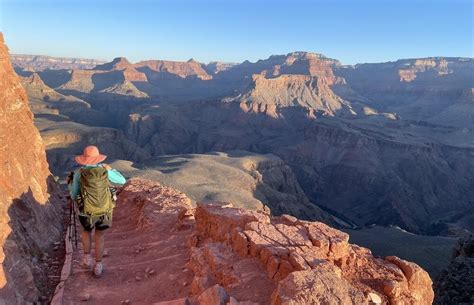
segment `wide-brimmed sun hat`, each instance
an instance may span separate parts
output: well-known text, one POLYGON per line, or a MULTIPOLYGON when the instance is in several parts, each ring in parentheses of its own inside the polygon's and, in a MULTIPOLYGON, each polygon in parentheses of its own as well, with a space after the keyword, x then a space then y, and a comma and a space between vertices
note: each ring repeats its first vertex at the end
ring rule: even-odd
POLYGON ((82 155, 75 156, 75 159, 78 164, 85 165, 92 165, 97 164, 105 160, 108 157, 105 155, 101 155, 98 148, 95 146, 88 146, 86 147, 85 147, 82 155))

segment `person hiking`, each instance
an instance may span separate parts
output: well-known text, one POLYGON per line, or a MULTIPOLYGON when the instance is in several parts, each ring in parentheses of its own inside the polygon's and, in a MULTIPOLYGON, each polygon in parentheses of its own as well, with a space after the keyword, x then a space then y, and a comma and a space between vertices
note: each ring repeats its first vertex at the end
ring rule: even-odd
POLYGON ((95 248, 95 264, 93 270, 94 276, 99 277, 103 274, 104 268, 102 261, 104 246, 104 231, 111 227, 113 210, 115 203, 111 189, 110 190, 111 183, 121 185, 125 184, 126 180, 120 172, 101 162, 105 160, 106 156, 100 154, 99 149, 95 146, 88 146, 83 149, 83 154, 75 157, 75 161, 82 166, 74 172, 73 180, 69 187, 71 198, 78 204, 79 212, 79 220, 83 228, 81 236, 83 247, 83 252, 82 265, 89 270, 92 266, 91 253, 92 232, 95 228, 94 236, 95 248))

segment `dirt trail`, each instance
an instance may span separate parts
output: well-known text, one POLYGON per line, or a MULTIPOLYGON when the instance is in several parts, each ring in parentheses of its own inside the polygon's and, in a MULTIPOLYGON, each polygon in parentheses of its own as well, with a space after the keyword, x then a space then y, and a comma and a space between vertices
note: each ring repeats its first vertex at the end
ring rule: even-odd
POLYGON ((86 270, 80 266, 82 249, 75 249, 73 256, 72 273, 66 282, 64 290, 63 304, 122 304, 128 299, 131 304, 148 304, 161 301, 179 299, 189 295, 193 273, 184 267, 189 258, 186 241, 192 230, 192 222, 184 223, 178 221, 179 207, 187 205, 187 198, 172 190, 164 187, 150 186, 143 185, 143 190, 136 190, 139 198, 143 192, 143 200, 130 201, 125 198, 119 198, 114 214, 113 227, 106 232, 105 248, 108 255, 104 258, 105 272, 101 278, 95 278, 90 270, 86 270), (144 198, 155 198, 153 205, 144 198))
MULTIPOLYGON (((432 281, 427 273, 417 265, 392 256, 384 258, 374 257, 369 250, 349 243, 347 234, 319 222, 302 221, 290 215, 272 216, 264 212, 239 209, 215 203, 198 204, 194 210, 188 197, 173 189, 144 179, 132 179, 125 187, 119 198, 114 216, 114 227, 106 234, 106 249, 108 253, 104 261, 107 270, 101 279, 94 278, 90 270, 85 270, 80 266, 81 252, 79 248, 72 255, 73 274, 66 280, 61 304, 152 304, 164 301, 176 301, 168 304, 225 305, 278 305, 291 304, 300 305, 325 303, 330 304, 391 304, 399 303, 429 305, 433 299, 432 281)), ((67 253, 66 262, 71 257, 67 253)))

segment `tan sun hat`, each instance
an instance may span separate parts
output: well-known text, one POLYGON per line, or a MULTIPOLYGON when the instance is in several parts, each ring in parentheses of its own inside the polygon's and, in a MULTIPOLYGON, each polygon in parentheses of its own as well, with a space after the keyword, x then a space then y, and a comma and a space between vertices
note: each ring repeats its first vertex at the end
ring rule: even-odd
POLYGON ((105 160, 107 156, 105 155, 101 155, 98 148, 95 146, 88 146, 84 148, 83 154, 75 157, 75 159, 78 164, 85 165, 92 165, 97 164, 105 160))

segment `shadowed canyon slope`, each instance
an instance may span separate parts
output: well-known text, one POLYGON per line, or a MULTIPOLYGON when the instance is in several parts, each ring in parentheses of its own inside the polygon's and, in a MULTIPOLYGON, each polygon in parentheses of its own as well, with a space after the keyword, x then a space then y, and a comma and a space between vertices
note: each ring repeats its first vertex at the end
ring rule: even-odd
POLYGON ((0 32, 0 219, 0 304, 26 304, 30 302, 36 302, 45 301, 50 293, 48 285, 48 275, 50 267, 45 264, 43 255, 53 249, 53 242, 60 240, 62 229, 62 210, 58 194, 58 190, 49 171, 43 144, 39 133, 33 124, 33 116, 29 108, 26 92, 21 85, 19 77, 15 73, 9 59, 8 50, 3 41, 3 36, 0 32))
POLYGON ((304 219, 320 220, 332 224, 335 220, 329 215, 310 202, 300 186, 293 172, 281 159, 271 154, 261 155, 243 151, 231 151, 227 153, 192 154, 187 155, 163 156, 138 164, 132 164, 126 161, 116 161, 110 164, 127 175, 141 177, 166 184, 182 191, 195 202, 225 202, 232 203, 234 207, 262 211, 271 211, 274 215, 287 214, 294 215, 304 219))
POLYGON ((437 294, 434 304, 439 304, 439 305, 452 303, 463 304, 469 304, 474 302, 474 237, 471 233, 464 236, 459 240, 452 254, 452 260, 449 266, 441 274, 438 278, 435 284, 435 287, 437 294))

